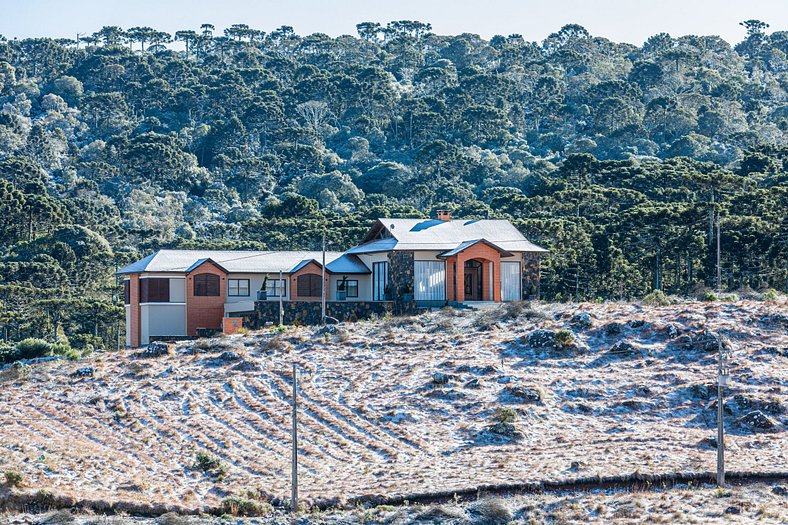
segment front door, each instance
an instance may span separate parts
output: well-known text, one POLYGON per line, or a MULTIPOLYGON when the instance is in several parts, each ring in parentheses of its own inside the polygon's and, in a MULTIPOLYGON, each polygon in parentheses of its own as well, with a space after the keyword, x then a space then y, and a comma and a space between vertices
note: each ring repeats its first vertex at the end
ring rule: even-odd
POLYGON ((478 301, 482 300, 482 266, 481 262, 474 260, 465 261, 464 270, 464 292, 466 301, 478 301))

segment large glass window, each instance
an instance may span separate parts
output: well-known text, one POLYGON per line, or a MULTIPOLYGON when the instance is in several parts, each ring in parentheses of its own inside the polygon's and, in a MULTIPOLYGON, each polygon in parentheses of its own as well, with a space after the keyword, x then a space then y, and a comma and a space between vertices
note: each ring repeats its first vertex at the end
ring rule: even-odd
POLYGON ((373 300, 379 301, 386 300, 385 294, 389 281, 389 270, 387 262, 377 262, 373 264, 373 300))
POLYGON ((145 278, 140 280, 140 302, 143 303, 166 302, 170 302, 170 287, 168 278, 145 278))
POLYGON ((446 278, 445 263, 442 261, 415 261, 414 266, 414 296, 415 300, 431 301, 443 301, 446 297, 446 278))
POLYGON ((268 297, 286 297, 286 279, 270 279, 267 281, 266 288, 268 297))
POLYGON ((501 275, 502 301, 518 301, 522 298, 521 294, 522 284, 520 262, 501 262, 501 275))
POLYGON ((128 305, 129 303, 130 305, 130 281, 131 280, 128 279, 124 280, 124 304, 128 305))
POLYGON ((228 279, 227 288, 227 292, 228 296, 235 297, 246 297, 250 296, 250 279, 228 279))
POLYGON ((297 295, 301 297, 322 297, 322 279, 320 275, 314 274, 304 274, 297 277, 297 295))
MULTIPOLYGON (((358 298, 358 280, 346 280, 344 289, 346 293, 347 298, 358 298)), ((339 290, 342 282, 340 279, 337 283, 337 290, 339 290)))
POLYGON ((218 275, 210 274, 200 274, 194 276, 194 296, 220 296, 220 279, 218 275))

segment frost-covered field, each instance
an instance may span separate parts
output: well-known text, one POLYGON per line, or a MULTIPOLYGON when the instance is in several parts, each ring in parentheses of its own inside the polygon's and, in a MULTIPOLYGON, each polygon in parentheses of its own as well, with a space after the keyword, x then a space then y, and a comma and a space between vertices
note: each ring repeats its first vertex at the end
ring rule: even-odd
MULTIPOLYGON (((227 496, 247 493, 284 498, 289 495, 291 361, 295 358, 304 368, 300 401, 300 490, 305 499, 347 498, 365 494, 394 494, 468 488, 481 485, 617 474, 714 470, 716 343, 718 333, 731 341, 733 385, 727 406, 728 469, 768 472, 788 471, 788 313, 786 305, 743 301, 735 304, 687 303, 669 307, 651 307, 632 304, 514 305, 479 311, 439 311, 412 318, 391 318, 345 326, 327 337, 305 328, 178 344, 162 356, 141 356, 136 352, 108 353, 84 361, 40 363, 27 370, 0 370, 0 470, 22 473, 21 491, 39 491, 93 500, 173 503, 192 508, 217 505, 227 496), (196 468, 197 453, 210 460, 196 468)), ((661 505, 660 495, 643 499, 661 505)))
MULTIPOLYGON (((626 492, 618 491, 568 492, 499 498, 486 497, 469 502, 392 507, 382 506, 345 511, 310 512, 302 514, 297 522, 303 525, 404 524, 431 523, 481 525, 507 524, 629 524, 652 523, 679 524, 783 524, 788 522, 788 487, 784 484, 754 484, 745 486, 736 486, 721 490, 706 486, 696 487, 680 487, 654 492, 626 492)), ((208 517, 190 517, 167 514, 155 519, 77 514, 61 511, 32 515, 0 515, 0 523, 10 525, 44 524, 103 525, 247 525, 290 523, 288 513, 280 510, 266 517, 237 520, 208 517)))

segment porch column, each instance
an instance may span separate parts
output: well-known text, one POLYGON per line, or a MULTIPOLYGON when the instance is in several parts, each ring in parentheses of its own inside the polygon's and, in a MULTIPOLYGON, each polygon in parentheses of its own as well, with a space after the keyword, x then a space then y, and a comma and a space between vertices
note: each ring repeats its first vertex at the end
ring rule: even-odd
POLYGON ((464 270, 465 258, 460 254, 456 256, 457 269, 456 272, 456 282, 457 284, 456 301, 462 304, 465 300, 464 289, 464 270))
POLYGON ((455 301, 455 292, 457 285, 456 277, 454 267, 456 265, 457 257, 455 256, 447 259, 445 265, 446 263, 446 297, 447 301, 451 302, 455 301))
POLYGON ((493 302, 502 302, 502 293, 501 289, 502 285, 501 280, 501 264, 500 255, 496 259, 491 262, 491 266, 493 271, 492 278, 493 302))
POLYGON ((141 336, 141 320, 140 297, 140 283, 139 274, 131 274, 129 280, 129 305, 130 325, 129 343, 132 348, 136 348, 140 346, 141 336))

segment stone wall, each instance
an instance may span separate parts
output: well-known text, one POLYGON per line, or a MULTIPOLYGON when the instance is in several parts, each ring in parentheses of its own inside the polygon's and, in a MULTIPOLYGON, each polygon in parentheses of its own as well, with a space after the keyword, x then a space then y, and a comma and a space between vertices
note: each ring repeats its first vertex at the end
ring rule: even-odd
MULTIPOLYGON (((383 315, 389 312, 393 312, 393 302, 346 301, 326 301, 326 315, 337 319, 341 322, 366 319, 374 315, 383 315)), ((321 324, 321 301, 287 301, 283 303, 283 318, 284 324, 300 323, 306 325, 312 325, 321 324)), ((234 316, 243 317, 245 327, 252 329, 260 329, 268 323, 279 324, 279 303, 274 301, 255 301, 255 312, 248 312, 230 313, 234 316)))
POLYGON ((414 251, 392 251, 388 253, 389 275, 389 285, 390 297, 393 303, 393 313, 397 315, 411 314, 416 312, 416 306, 413 298, 414 290, 414 251))
POLYGON ((523 300, 536 299, 540 298, 540 279, 539 275, 540 269, 540 261, 538 253, 523 253, 522 292, 523 300))

